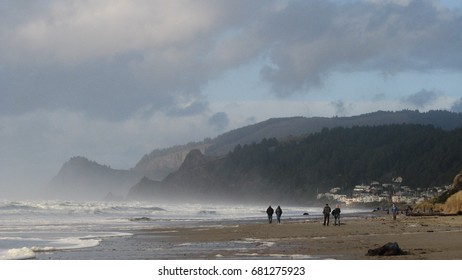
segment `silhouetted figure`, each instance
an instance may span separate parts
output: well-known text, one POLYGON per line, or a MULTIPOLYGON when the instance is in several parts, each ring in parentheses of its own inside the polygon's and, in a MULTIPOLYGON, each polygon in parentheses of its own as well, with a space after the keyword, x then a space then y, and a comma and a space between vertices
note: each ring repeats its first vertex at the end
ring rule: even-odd
POLYGON ((325 227, 327 223, 327 227, 329 224, 329 219, 331 211, 330 205, 326 204, 323 210, 324 220, 324 225, 325 227))
POLYGON ((407 206, 405 210, 405 215, 407 216, 411 214, 413 210, 411 206, 407 206))
POLYGON ((337 225, 337 223, 340 227, 340 213, 341 211, 339 205, 336 205, 336 207, 332 212, 333 217, 334 215, 334 225, 337 225))
POLYGON ((392 206, 391 211, 393 216, 393 220, 396 220, 396 217, 399 210, 397 206, 393 203, 392 206))
POLYGON ((275 213, 276 213, 277 218, 277 222, 280 223, 281 221, 282 210, 280 206, 279 205, 276 209, 275 213))
POLYGON ((271 204, 267 209, 266 212, 268 216, 268 220, 271 225, 272 222, 272 218, 274 211, 272 207, 271 208, 271 204))

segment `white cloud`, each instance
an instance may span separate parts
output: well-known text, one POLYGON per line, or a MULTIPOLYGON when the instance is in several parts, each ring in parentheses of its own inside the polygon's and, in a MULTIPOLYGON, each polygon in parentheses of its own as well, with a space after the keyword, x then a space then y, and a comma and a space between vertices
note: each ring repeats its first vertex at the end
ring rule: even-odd
POLYGON ((189 43, 214 28, 218 11, 199 2, 195 3, 188 1, 183 2, 173 1, 60 1, 52 2, 48 10, 24 22, 18 23, 11 37, 10 46, 22 56, 42 57, 61 63, 81 63, 85 61, 102 57, 108 57, 131 50, 148 49, 159 50, 177 44, 189 43))

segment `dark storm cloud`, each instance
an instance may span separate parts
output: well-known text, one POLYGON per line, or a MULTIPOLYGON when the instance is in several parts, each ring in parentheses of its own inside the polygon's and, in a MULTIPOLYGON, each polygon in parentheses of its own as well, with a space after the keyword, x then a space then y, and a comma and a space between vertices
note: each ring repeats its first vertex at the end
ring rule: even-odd
POLYGON ((39 109, 81 111, 89 115, 109 119, 125 119, 147 105, 153 112, 178 108, 172 115, 182 115, 205 109, 206 102, 198 103, 201 98, 201 90, 211 78, 216 77, 229 66, 216 63, 216 58, 210 58, 208 54, 213 48, 217 38, 224 32, 248 21, 260 3, 243 1, 139 1, 88 1, 41 1, 32 6, 41 6, 36 10, 12 1, 0 3, 0 15, 7 15, 0 19, 0 69, 2 73, 0 80, 1 101, 0 108, 2 114, 20 114, 39 109), (186 108, 183 104, 193 104, 186 108))
POLYGON ((432 91, 427 91, 429 90, 422 89, 422 90, 405 98, 403 98, 403 101, 416 107, 421 108, 425 107, 426 105, 430 104, 436 100, 438 96, 438 94, 432 91))
POLYGON ((207 1, 87 1, 55 1, 47 0, 25 5, 18 1, 3 1, 0 5, 0 72, 0 114, 18 114, 39 109, 52 110, 63 109, 108 119, 125 119, 147 105, 153 112, 177 108, 184 113, 207 109, 202 92, 207 83, 226 72, 259 59, 268 62, 261 70, 261 78, 270 85, 273 91, 283 96, 294 92, 323 86, 325 79, 333 72, 376 71, 390 74, 406 71, 430 71, 435 69, 462 70, 462 17, 460 13, 442 8, 434 1, 207 1))
POLYGON ((229 124, 229 119, 226 113, 222 112, 218 112, 209 118, 208 123, 218 131, 223 131, 229 124))
POLYGON ((266 18, 267 22, 258 26, 258 30, 251 34, 271 45, 269 53, 272 64, 262 69, 262 77, 271 84, 274 90, 281 94, 291 93, 295 90, 308 89, 321 86, 325 77, 333 71, 346 71, 369 70, 390 73, 405 71, 423 71, 431 69, 454 69, 461 70, 462 55, 459 50, 462 46, 462 33, 457 31, 462 27, 461 14, 438 8, 432 1, 410 1, 409 5, 403 5, 388 1, 379 1, 372 3, 357 1, 349 1, 342 5, 332 1, 301 1, 293 3, 283 10, 271 17, 266 18))

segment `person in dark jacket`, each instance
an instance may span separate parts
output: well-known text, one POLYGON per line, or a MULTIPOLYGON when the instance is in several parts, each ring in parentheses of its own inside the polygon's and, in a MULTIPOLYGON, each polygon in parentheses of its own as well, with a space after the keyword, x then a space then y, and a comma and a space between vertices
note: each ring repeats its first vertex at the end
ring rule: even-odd
POLYGON ((332 212, 333 217, 334 215, 334 225, 337 225, 337 223, 340 227, 340 213, 341 211, 339 205, 336 205, 336 207, 332 212))
POLYGON ((327 227, 329 224, 329 219, 331 211, 330 205, 326 204, 323 210, 324 220, 324 225, 325 227, 327 223, 327 227))
POLYGON ((397 216, 399 210, 395 203, 393 203, 391 209, 392 214, 393 216, 393 220, 396 220, 396 216, 397 216))
POLYGON ((272 207, 271 208, 271 204, 267 209, 266 212, 268 216, 268 220, 271 225, 272 222, 272 218, 274 211, 272 207))
POLYGON ((277 222, 280 223, 281 221, 282 210, 280 206, 279 205, 276 209, 275 213, 276 213, 277 218, 277 222))

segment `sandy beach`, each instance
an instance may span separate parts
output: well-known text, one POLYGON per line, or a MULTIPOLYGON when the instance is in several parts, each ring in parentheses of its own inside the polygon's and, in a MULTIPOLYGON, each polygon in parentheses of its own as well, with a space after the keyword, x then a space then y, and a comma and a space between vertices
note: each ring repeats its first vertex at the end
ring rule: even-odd
MULTIPOLYGON (((401 216, 395 221, 386 216, 344 219, 341 226, 323 226, 320 220, 313 220, 290 222, 285 222, 281 224, 246 224, 216 228, 197 228, 179 229, 175 232, 170 233, 169 237, 173 242, 198 244, 217 243, 226 243, 230 245, 220 250, 213 250, 209 253, 203 252, 199 254, 192 252, 184 256, 188 258, 246 258, 250 257, 259 258, 320 258, 349 259, 353 260, 362 259, 462 259, 462 216, 443 217, 439 216, 425 217, 411 217, 401 216), (401 249, 408 254, 403 256, 377 257, 366 256, 367 250, 382 246, 389 242, 397 242, 401 249)), ((163 234, 153 230, 154 235, 163 234)))
POLYGON ((228 222, 223 225, 202 225, 195 227, 185 227, 154 229, 134 231, 132 236, 107 239, 96 247, 79 250, 58 252, 40 255, 39 259, 157 259, 316 259, 362 260, 369 259, 420 260, 424 259, 437 260, 441 259, 458 260, 462 259, 462 216, 430 216, 416 217, 400 215, 393 221, 390 215, 366 215, 358 217, 343 217, 341 226, 323 226, 320 219, 285 220, 280 224, 268 224, 264 220, 249 222, 228 222), (389 242, 397 242, 400 248, 408 254, 397 256, 366 256, 367 251, 382 246, 389 242))

